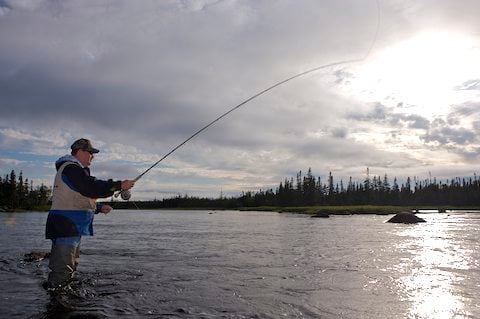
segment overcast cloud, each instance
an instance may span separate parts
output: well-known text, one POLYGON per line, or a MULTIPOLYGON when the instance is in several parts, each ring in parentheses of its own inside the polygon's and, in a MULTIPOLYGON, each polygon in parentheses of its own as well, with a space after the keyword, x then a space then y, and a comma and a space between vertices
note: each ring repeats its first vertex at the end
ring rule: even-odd
POLYGON ((423 107, 397 98, 365 99, 354 93, 353 84, 361 78, 355 68, 372 60, 383 51, 422 32, 449 31, 473 38, 471 53, 479 55, 480 25, 477 14, 480 10, 479 1, 359 1, 355 0, 195 1, 179 0, 157 1, 94 1, 0 0, 0 173, 5 174, 14 169, 39 183, 51 184, 55 172, 53 162, 68 152, 70 144, 79 137, 89 137, 100 150, 91 169, 96 177, 133 178, 200 128, 239 103, 277 82, 309 69, 331 63, 364 58, 375 38, 371 54, 361 63, 348 63, 324 69, 289 82, 248 103, 192 140, 168 158, 137 183, 133 198, 143 199, 181 194, 206 196, 237 195, 244 191, 276 187, 279 182, 311 167, 315 176, 326 176, 330 170, 336 179, 363 179, 367 166, 372 174, 403 177, 433 174, 439 177, 474 175, 480 153, 479 128, 480 90, 478 77, 465 78, 450 89, 463 97, 444 113, 430 116, 414 111, 423 107))

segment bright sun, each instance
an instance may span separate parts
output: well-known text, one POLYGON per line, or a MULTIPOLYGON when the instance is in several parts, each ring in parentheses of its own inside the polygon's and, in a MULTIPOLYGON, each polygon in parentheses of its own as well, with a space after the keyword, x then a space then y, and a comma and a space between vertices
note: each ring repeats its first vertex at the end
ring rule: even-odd
POLYGON ((436 115, 442 115, 453 105, 472 98, 466 95, 478 95, 478 91, 461 89, 465 82, 469 80, 478 80, 480 75, 480 48, 473 38, 456 33, 442 32, 425 32, 390 47, 374 55, 364 64, 353 71, 355 77, 351 82, 353 93, 364 101, 378 101, 388 106, 401 107, 403 112, 414 113, 430 118, 436 115))

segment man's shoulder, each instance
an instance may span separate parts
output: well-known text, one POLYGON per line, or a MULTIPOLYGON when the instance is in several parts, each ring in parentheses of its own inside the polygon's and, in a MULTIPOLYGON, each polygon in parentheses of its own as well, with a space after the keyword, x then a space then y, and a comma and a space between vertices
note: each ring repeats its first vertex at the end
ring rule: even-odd
POLYGON ((73 164, 77 166, 81 167, 81 166, 77 159, 73 156, 69 155, 66 155, 61 157, 55 162, 55 166, 57 170, 58 170, 67 163, 68 165, 73 164))
POLYGON ((63 163, 62 162, 63 169, 62 173, 66 175, 84 175, 86 174, 85 170, 82 166, 75 162, 72 162, 68 161, 63 163))

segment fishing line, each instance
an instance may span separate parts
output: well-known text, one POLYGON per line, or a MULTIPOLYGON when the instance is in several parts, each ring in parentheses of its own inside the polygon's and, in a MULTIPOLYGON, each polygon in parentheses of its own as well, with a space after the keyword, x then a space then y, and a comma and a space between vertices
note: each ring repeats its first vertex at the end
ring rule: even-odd
MULTIPOLYGON (((230 109, 194 133, 167 153, 157 161, 139 175, 132 181, 137 181, 143 177, 147 173, 165 159, 192 139, 207 129, 214 124, 249 102, 275 88, 292 80, 323 69, 344 64, 363 62, 370 54, 377 40, 380 23, 380 9, 379 0, 375 0, 377 11, 377 20, 375 32, 371 43, 365 55, 361 58, 344 60, 319 66, 302 72, 276 83, 252 96, 230 109)), ((130 192, 123 190, 115 194, 115 198, 121 195, 122 199, 128 200, 130 197, 130 192)))

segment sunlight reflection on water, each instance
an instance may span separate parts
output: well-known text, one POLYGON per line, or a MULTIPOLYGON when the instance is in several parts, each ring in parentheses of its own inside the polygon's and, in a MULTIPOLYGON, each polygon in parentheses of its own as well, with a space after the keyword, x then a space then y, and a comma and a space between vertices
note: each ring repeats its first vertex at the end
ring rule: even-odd
POLYGON ((407 238, 398 245, 403 249, 411 254, 411 260, 404 259, 398 266, 399 270, 406 274, 398 280, 412 304, 408 318, 472 318, 472 314, 465 310, 464 299, 457 290, 464 280, 468 280, 467 273, 476 262, 471 256, 473 251, 469 246, 468 238, 464 238, 458 223, 452 221, 462 217, 458 215, 449 215, 431 214, 424 217, 428 219, 428 223, 406 228, 399 234, 407 238))

